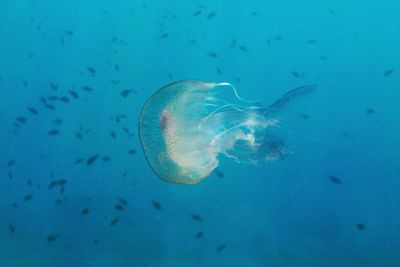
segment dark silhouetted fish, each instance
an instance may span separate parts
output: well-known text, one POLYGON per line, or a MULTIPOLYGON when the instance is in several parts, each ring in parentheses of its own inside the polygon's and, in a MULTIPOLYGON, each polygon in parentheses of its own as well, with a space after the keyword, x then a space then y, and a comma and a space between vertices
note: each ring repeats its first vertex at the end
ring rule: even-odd
POLYGON ((87 208, 85 208, 81 211, 81 215, 85 216, 89 214, 90 212, 91 211, 87 208))
POLYGON ((59 134, 59 131, 54 129, 55 130, 52 130, 48 131, 48 135, 54 136, 59 134))
POLYGON ((80 158, 76 160, 75 160, 74 164, 79 164, 83 162, 83 160, 84 159, 80 158))
POLYGON ((223 172, 218 170, 219 169, 215 169, 215 171, 216 175, 220 178, 223 178, 224 177, 224 173, 223 172))
POLYGON ((93 91, 92 87, 88 86, 82 86, 81 88, 86 91, 90 92, 93 91))
POLYGON ((96 70, 92 67, 91 66, 87 66, 86 68, 89 73, 94 76, 96 74, 96 70))
POLYGON ((101 159, 106 162, 110 161, 110 157, 109 156, 105 156, 101 159))
POLYGON ((203 237, 203 232, 199 231, 196 235, 196 239, 197 238, 199 239, 203 237))
POLYGON ((247 47, 242 45, 243 46, 239 46, 238 48, 239 50, 244 52, 248 52, 248 51, 247 47))
POLYGON ((336 184, 340 184, 342 183, 340 178, 336 176, 329 176, 329 180, 333 183, 336 184))
POLYGON ((34 195, 29 194, 27 195, 25 195, 23 199, 24 201, 28 201, 32 200, 33 196, 34 195))
POLYGON ((118 71, 120 70, 120 68, 118 64, 115 64, 114 67, 115 70, 118 71))
POLYGON ((17 117, 16 119, 19 123, 23 124, 26 123, 27 119, 25 117, 19 116, 21 117, 17 117))
POLYGON ((117 217, 110 222, 110 226, 112 226, 116 225, 119 221, 119 217, 117 217))
POLYGON ((65 103, 69 103, 70 101, 68 97, 64 96, 63 96, 59 98, 60 100, 61 101, 65 103))
POLYGON ((161 210, 161 206, 159 202, 155 201, 152 201, 152 204, 155 209, 160 210, 161 210))
POLYGON ((135 149, 132 149, 128 151, 128 154, 133 155, 135 155, 136 151, 135 149))
POLYGON ((63 122, 63 120, 61 119, 57 119, 53 120, 53 123, 56 124, 62 124, 63 122))
POLYGON ((207 19, 211 19, 214 18, 217 14, 217 12, 210 12, 207 17, 207 19))
POLYGON ((301 118, 304 119, 308 119, 311 117, 309 115, 304 113, 304 114, 301 115, 301 118))
POLYGON ((69 90, 70 95, 75 99, 79 99, 79 96, 77 92, 73 90, 69 90))
POLYGON ((55 106, 50 104, 44 106, 46 107, 46 108, 50 110, 54 110, 55 108, 55 106))
POLYGON ((202 222, 203 220, 201 216, 199 215, 194 214, 190 216, 192 217, 191 218, 195 221, 202 222))
POLYGON ((113 139, 115 139, 117 137, 115 132, 113 131, 111 131, 110 134, 113 139))
POLYGON ((90 166, 91 165, 97 160, 98 156, 99 155, 94 155, 90 157, 87 159, 87 166, 90 166))
POLYGON ((197 11, 192 14, 194 16, 198 16, 202 14, 202 11, 200 10, 197 11))
POLYGON ((369 108, 366 110, 366 114, 371 114, 375 113, 375 109, 371 108, 369 108))
POLYGON ((65 34, 72 36, 74 35, 74 32, 71 30, 67 30, 66 29, 65 34))
POLYGON ((130 89, 125 89, 127 90, 124 90, 120 93, 122 97, 126 98, 130 94, 134 91, 130 89))
POLYGON ((50 243, 55 241, 59 239, 62 235, 60 234, 50 234, 47 238, 47 242, 50 243))
POLYGON ((31 107, 26 108, 28 109, 28 112, 29 110, 32 114, 37 115, 38 115, 38 112, 35 108, 31 107))
POLYGON ((116 204, 114 208, 119 211, 123 211, 124 210, 124 206, 121 204, 116 204))
POLYGON ((392 73, 393 75, 394 69, 389 69, 384 72, 384 77, 387 77, 390 76, 392 73))
POLYGON ((10 160, 7 162, 7 166, 10 167, 14 166, 16 162, 14 161, 16 160, 10 160))
POLYGON ((207 55, 212 58, 217 58, 218 56, 218 54, 214 52, 208 52, 207 55))
POLYGON ((304 74, 296 71, 292 71, 291 73, 294 77, 299 78, 305 77, 304 76, 304 74))
POLYGON ((121 203, 121 204, 126 206, 128 203, 126 199, 124 198, 118 198, 118 202, 121 203))
POLYGON ((163 33, 160 37, 160 39, 165 39, 169 37, 169 34, 167 33, 163 33))
POLYGON ((226 247, 226 244, 221 244, 223 245, 218 246, 216 250, 218 253, 223 251, 226 247))
POLYGON ((12 235, 14 235, 16 231, 14 226, 11 224, 9 226, 9 230, 12 235))
POLYGON ((364 231, 366 227, 365 224, 361 223, 358 223, 356 226, 358 230, 363 231, 364 231))

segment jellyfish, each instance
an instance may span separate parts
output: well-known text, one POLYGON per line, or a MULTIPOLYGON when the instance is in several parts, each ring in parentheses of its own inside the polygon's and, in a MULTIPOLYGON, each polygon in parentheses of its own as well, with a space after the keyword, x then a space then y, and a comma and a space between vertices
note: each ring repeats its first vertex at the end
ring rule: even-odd
POLYGON ((184 80, 167 85, 159 90, 150 97, 142 108, 139 121, 139 135, 145 158, 154 172, 162 179, 168 182, 183 184, 196 184, 208 177, 219 164, 219 156, 223 155, 240 163, 258 164, 262 162, 274 161, 285 156, 288 152, 283 140, 282 129, 279 125, 279 119, 275 114, 294 97, 304 93, 305 89, 298 88, 284 95, 281 99, 266 107, 257 102, 242 99, 233 85, 226 82, 219 83, 189 80, 184 80))

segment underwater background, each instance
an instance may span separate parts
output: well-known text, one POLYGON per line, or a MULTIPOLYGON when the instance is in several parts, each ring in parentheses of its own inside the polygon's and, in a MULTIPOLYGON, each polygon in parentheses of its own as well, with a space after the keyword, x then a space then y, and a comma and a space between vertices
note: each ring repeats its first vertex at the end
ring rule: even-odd
POLYGON ((400 49, 400 2, 393 0, 371 1, 255 1, 220 0, 216 1, 106 1, 80 0, 62 1, 0 0, 0 266, 295 266, 400 266, 400 49), (242 97, 270 104, 292 89, 306 84, 318 84, 317 91, 296 101, 279 115, 289 154, 280 160, 258 165, 238 164, 221 156, 218 169, 207 179, 196 185, 183 185, 168 183, 158 178, 146 162, 138 135, 138 118, 145 101, 157 90, 166 84, 186 79, 233 83, 242 97))

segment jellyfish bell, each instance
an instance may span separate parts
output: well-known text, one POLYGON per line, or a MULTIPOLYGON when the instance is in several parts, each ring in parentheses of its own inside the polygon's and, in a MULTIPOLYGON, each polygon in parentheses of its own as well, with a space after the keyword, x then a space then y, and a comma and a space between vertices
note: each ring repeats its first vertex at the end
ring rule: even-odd
POLYGON ((246 101, 239 96, 235 88, 230 83, 218 83, 188 80, 176 82, 163 87, 150 97, 142 109, 139 122, 139 135, 145 156, 150 166, 161 179, 172 183, 195 184, 208 177, 218 165, 218 156, 222 154, 239 162, 256 164, 263 161, 276 160, 285 153, 282 140, 276 132, 279 128, 277 119, 271 119, 263 106, 257 103, 246 101), (233 96, 233 100, 229 99, 229 95, 233 96))

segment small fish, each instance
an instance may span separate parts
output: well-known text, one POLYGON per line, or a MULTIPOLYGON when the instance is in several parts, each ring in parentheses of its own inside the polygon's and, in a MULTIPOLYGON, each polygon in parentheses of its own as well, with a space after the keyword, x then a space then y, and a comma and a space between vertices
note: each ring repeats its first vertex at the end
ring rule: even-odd
POLYGON ((155 201, 152 201, 152 204, 155 209, 160 210, 161 210, 161 206, 159 202, 155 201))
POLYGON ((50 104, 44 106, 47 107, 45 108, 52 110, 56 109, 55 108, 55 106, 50 104))
POLYGON ((209 18, 209 20, 213 18, 217 15, 217 12, 210 12, 207 17, 208 20, 209 18))
POLYGON ((55 130, 52 130, 48 131, 48 135, 54 136, 59 134, 59 131, 54 129, 55 130))
POLYGON ((50 234, 47 238, 47 242, 50 243, 55 241, 59 239, 62 235, 60 234, 50 234))
POLYGON ((217 58, 218 56, 218 54, 214 52, 208 52, 207 55, 212 58, 217 58))
POLYGON ((16 231, 14 226, 11 224, 9 226, 9 230, 12 235, 14 235, 16 231))
POLYGON ((224 177, 224 173, 220 171, 217 169, 215 169, 215 172, 216 174, 219 178, 223 178, 224 177))
POLYGON ((238 47, 239 50, 244 52, 248 52, 247 47, 243 45, 238 47))
POLYGON ((309 115, 304 113, 304 114, 301 115, 301 118, 304 119, 308 119, 311 117, 309 115))
POLYGON ((369 108, 366 110, 366 114, 371 114, 375 113, 375 109, 371 108, 369 108))
POLYGON ((128 154, 133 155, 137 152, 136 151, 135 149, 132 149, 128 151, 128 154))
POLYGON ((58 85, 53 83, 50 83, 50 86, 53 91, 57 91, 58 89, 58 85))
POLYGON ((311 40, 308 40, 308 44, 315 44, 316 42, 317 41, 313 39, 309 39, 311 40))
POLYGON ((333 183, 336 184, 340 184, 342 183, 340 178, 336 176, 329 176, 329 180, 333 183))
POLYGON ((384 77, 387 77, 391 75, 394 71, 394 69, 389 69, 384 72, 384 77))
POLYGON ((89 73, 93 76, 96 74, 96 70, 92 67, 91 66, 87 66, 86 68, 89 73))
POLYGON ((123 205, 127 205, 128 203, 126 199, 122 198, 118 198, 118 202, 122 204, 123 205))
POLYGON ((200 215, 193 214, 192 216, 191 214, 191 218, 195 221, 202 222, 203 219, 202 218, 200 215))
POLYGON ((122 97, 126 98, 130 94, 134 91, 130 89, 125 89, 127 90, 124 90, 120 93, 122 97))
POLYGON ((17 117, 16 120, 22 124, 26 122, 28 120, 24 117, 20 116, 21 117, 17 117))
POLYGON ((90 92, 93 91, 92 87, 88 86, 82 86, 81 88, 86 91, 90 92))
POLYGON ((79 99, 79 96, 77 92, 73 90, 69 90, 70 95, 75 99, 79 99))
POLYGON ((28 82, 25 80, 22 81, 25 88, 26 87, 28 86, 28 82))
POLYGON ((223 245, 218 246, 216 250, 218 253, 223 251, 226 247, 226 244, 221 244, 223 245))
POLYGON ((76 131, 75 135, 77 138, 82 139, 83 137, 81 133, 77 132, 76 131))
POLYGON ((117 204, 117 206, 116 204, 114 208, 117 210, 122 211, 124 210, 124 206, 121 204, 117 204))
POLYGON ((28 109, 28 112, 29 110, 32 114, 37 115, 38 115, 38 112, 35 108, 31 107, 26 108, 28 109))
POLYGON ((277 36, 273 38, 275 39, 273 40, 278 41, 283 40, 283 37, 281 36, 277 36))
POLYGON ((85 208, 81 211, 81 215, 84 216, 88 215, 90 212, 91 211, 87 208, 85 208))
POLYGON ((294 77, 299 78, 301 78, 301 74, 300 73, 295 71, 291 71, 291 73, 294 77))
POLYGON ((67 30, 66 29, 65 34, 72 36, 74 35, 74 32, 71 30, 67 30))
POLYGON ((110 222, 110 226, 112 226, 116 225, 119 221, 119 217, 117 217, 110 222))
POLYGON ((7 162, 7 166, 10 167, 14 166, 15 164, 15 160, 10 160, 7 162))
POLYGON ((198 16, 202 14, 202 12, 203 11, 199 10, 195 12, 191 15, 194 16, 198 16))
POLYGON ((75 160, 74 164, 79 164, 83 162, 83 160, 84 159, 80 158, 76 160, 75 160))
POLYGON ((364 231, 366 227, 365 224, 361 223, 358 223, 356 226, 358 230, 363 231, 364 231))
POLYGON ((115 132, 113 131, 111 131, 110 134, 113 139, 115 139, 117 136, 115 132))
POLYGON ((160 39, 165 39, 169 37, 169 34, 167 33, 163 33, 160 37, 160 39))
POLYGON ((60 100, 61 101, 65 103, 69 103, 70 101, 68 97, 64 96, 63 96, 59 98, 60 100))
POLYGON ((217 74, 221 75, 222 73, 221 69, 217 67, 216 70, 217 74))
POLYGON ((56 124, 62 124, 63 122, 63 120, 61 119, 57 119, 53 120, 53 123, 56 124))
POLYGON ((106 162, 110 161, 110 157, 109 156, 105 156, 101 159, 106 162))
POLYGON ((99 155, 94 155, 88 158, 86 164, 87 162, 87 166, 90 166, 91 165, 97 160, 98 156, 99 155))
POLYGON ((203 232, 199 231, 198 233, 197 231, 196 238, 199 239, 203 237, 203 232))
POLYGON ((23 199, 24 201, 28 201, 32 200, 33 196, 30 194, 26 195, 25 195, 23 199))

